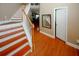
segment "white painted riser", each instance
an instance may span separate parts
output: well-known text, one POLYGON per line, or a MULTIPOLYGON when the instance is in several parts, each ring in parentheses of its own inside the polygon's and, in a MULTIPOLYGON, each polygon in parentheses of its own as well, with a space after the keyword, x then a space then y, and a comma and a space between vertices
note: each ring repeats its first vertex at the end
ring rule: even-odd
POLYGON ((15 23, 17 24, 13 23, 15 24, 8 24, 0 26, 0 30, 3 30, 13 28, 17 27, 22 26, 22 23, 15 23))
POLYGON ((15 29, 17 28, 14 29, 1 32, 0 31, 0 36, 3 35, 5 35, 7 33, 13 32, 24 29, 21 27, 22 28, 19 28, 15 29))

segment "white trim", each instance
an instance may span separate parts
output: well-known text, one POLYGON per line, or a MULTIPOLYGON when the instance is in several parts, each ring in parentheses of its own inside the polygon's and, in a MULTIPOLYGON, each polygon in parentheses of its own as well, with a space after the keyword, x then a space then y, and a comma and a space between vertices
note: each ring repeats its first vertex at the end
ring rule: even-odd
POLYGON ((73 47, 77 49, 79 49, 79 46, 75 44, 69 43, 71 42, 66 42, 66 44, 73 47))
POLYGON ((24 32, 19 32, 21 33, 17 33, 4 38, 0 39, 0 43, 5 42, 5 41, 17 36, 24 34, 24 32))
POLYGON ((68 24, 68 7, 56 7, 58 8, 54 8, 54 23, 53 21, 54 29, 54 37, 55 35, 55 10, 63 8, 65 8, 67 12, 67 16, 66 25, 66 38, 65 43, 67 40, 67 33, 68 31, 67 30, 68 26, 67 28, 68 24))
POLYGON ((0 51, 3 51, 8 48, 24 40, 25 39, 27 38, 25 37, 20 38, 19 40, 15 40, 15 41, 4 46, 0 48, 0 51))
POLYGON ((14 29, 1 32, 0 31, 0 36, 3 35, 13 32, 18 31, 23 29, 21 26, 20 28, 16 28, 14 29))
POLYGON ((56 38, 54 36, 46 33, 42 31, 39 32, 41 33, 52 38, 56 38))
POLYGON ((6 56, 11 56, 15 54, 26 46, 29 44, 27 43, 24 44, 10 53, 6 56))

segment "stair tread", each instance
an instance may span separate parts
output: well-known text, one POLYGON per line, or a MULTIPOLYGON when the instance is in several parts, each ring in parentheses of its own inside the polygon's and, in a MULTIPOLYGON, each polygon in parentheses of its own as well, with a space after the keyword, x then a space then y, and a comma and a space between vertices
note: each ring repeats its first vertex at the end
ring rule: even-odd
POLYGON ((16 23, 21 23, 23 21, 21 20, 3 20, 5 21, 0 21, 0 25, 3 26, 1 25, 6 25, 16 23))
POLYGON ((14 37, 8 40, 1 43, 0 42, 0 47, 2 47, 6 45, 19 39, 20 39, 20 38, 25 36, 25 34, 21 34, 21 35, 14 37))
POLYGON ((16 21, 12 22, 13 21, 9 22, 0 23, 0 56, 11 55, 15 56, 19 56, 23 55, 27 52, 31 50, 28 50, 31 48, 28 41, 26 37, 26 35, 23 28, 22 23, 22 21, 14 22, 16 21))
POLYGON ((13 38, 14 37, 16 37, 22 34, 25 34, 23 30, 21 33, 20 31, 17 35, 17 33, 6 37, 2 39, 0 39, 0 43, 1 43, 13 38))
POLYGON ((9 29, 17 27, 22 26, 22 23, 18 23, 14 24, 11 24, 0 26, 0 31, 9 29))
POLYGON ((29 41, 26 39, 22 40, 21 42, 17 43, 14 45, 8 48, 3 51, 0 52, 2 56, 3 55, 6 55, 14 50, 18 48, 25 43, 27 43, 29 41))
POLYGON ((23 40, 27 38, 25 37, 23 37, 18 40, 12 42, 0 48, 0 51, 6 50, 8 48, 16 44, 17 43, 21 42, 23 40))
POLYGON ((30 51, 30 46, 28 45, 26 46, 18 52, 12 56, 21 56, 25 54, 29 49, 30 51))
POLYGON ((23 29, 20 29, 20 30, 12 32, 7 33, 0 36, 0 39, 4 38, 11 35, 18 33, 23 31, 23 29))
POLYGON ((9 22, 1 24, 0 25, 1 26, 12 24, 21 23, 21 21, 17 22, 9 22))
POLYGON ((15 27, 2 30, 0 30, 0 32, 8 31, 11 30, 19 28, 23 27, 21 26, 23 25, 15 27))

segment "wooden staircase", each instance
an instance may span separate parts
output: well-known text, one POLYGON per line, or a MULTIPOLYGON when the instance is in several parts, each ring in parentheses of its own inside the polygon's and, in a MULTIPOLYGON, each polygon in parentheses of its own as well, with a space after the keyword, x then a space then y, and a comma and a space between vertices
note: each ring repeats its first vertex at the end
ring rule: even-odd
POLYGON ((1 22, 0 20, 0 56, 6 56, 4 55, 11 56, 19 56, 26 55, 31 52, 31 47, 29 45, 29 41, 28 43, 27 37, 25 33, 24 29, 22 25, 22 20, 20 21, 16 21, 18 22, 14 21, 10 20, 11 21, 6 22, 8 21, 3 21, 1 22), (1 23, 2 23, 2 24, 1 25, 1 23))

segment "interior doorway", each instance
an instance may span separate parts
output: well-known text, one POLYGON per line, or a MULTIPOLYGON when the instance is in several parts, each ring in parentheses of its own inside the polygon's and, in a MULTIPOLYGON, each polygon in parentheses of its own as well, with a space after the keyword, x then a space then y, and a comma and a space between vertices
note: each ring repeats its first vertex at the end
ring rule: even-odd
POLYGON ((40 3, 31 3, 31 9, 32 17, 32 21, 35 27, 35 29, 39 30, 39 23, 40 13, 39 15, 40 11, 39 13, 40 9, 40 3))
POLYGON ((67 13, 67 8, 63 7, 64 8, 56 8, 54 9, 54 13, 55 21, 54 19, 55 23, 55 37, 56 37, 64 41, 67 41, 67 15, 68 11, 67 13))
POLYGON ((32 16, 33 22, 35 26, 35 27, 39 27, 39 14, 37 13, 32 13, 32 16))

